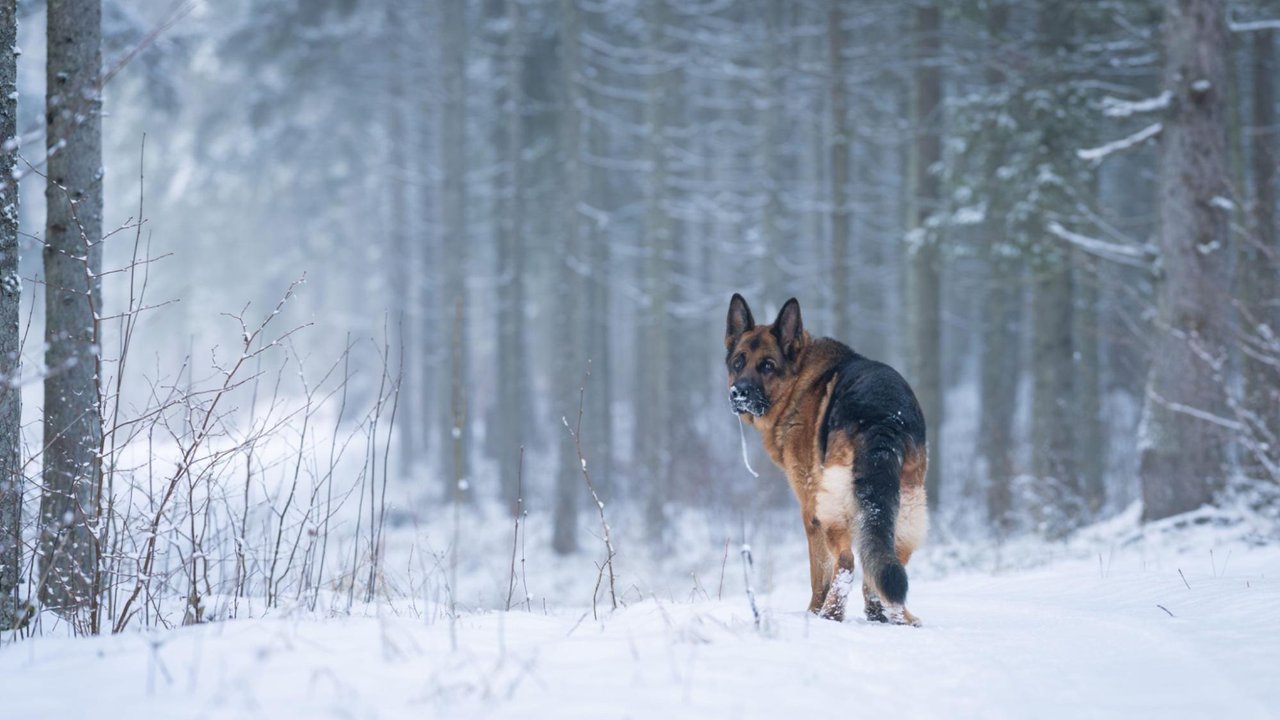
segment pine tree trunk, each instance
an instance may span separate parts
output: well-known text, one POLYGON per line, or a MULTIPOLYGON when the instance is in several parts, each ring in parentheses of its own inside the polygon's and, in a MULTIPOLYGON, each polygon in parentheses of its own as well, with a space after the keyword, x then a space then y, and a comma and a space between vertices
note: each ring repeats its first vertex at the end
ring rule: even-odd
POLYGON ((917 130, 911 167, 911 211, 906 284, 909 332, 911 345, 907 379, 911 383, 924 412, 927 424, 930 460, 926 480, 929 508, 936 509, 939 498, 939 480, 942 461, 943 392, 941 373, 941 265, 940 239, 927 222, 932 213, 939 209, 941 198, 940 178, 932 169, 942 158, 940 117, 942 106, 942 87, 940 66, 941 27, 939 7, 931 3, 915 10, 915 61, 912 124, 917 130))
MULTIPOLYGON (((673 440, 668 429, 670 420, 669 395, 665 386, 669 353, 667 332, 669 256, 672 243, 671 222, 663 205, 667 182, 667 165, 664 153, 666 122, 666 99, 673 83, 671 72, 652 75, 648 80, 645 116, 647 143, 646 152, 650 168, 645 184, 644 266, 642 270, 647 307, 643 311, 637 358, 641 392, 634 397, 636 471, 632 481, 645 489, 645 522, 647 535, 657 548, 665 542, 667 530, 667 505, 671 491, 668 447, 673 440)), ((667 10, 665 0, 654 0, 646 14, 649 50, 659 57, 667 48, 665 28, 667 10)))
POLYGON ((1106 500, 1105 471, 1107 454, 1106 440, 1102 422, 1101 395, 1101 361, 1099 345, 1099 309, 1098 288, 1100 269, 1080 250, 1072 250, 1074 300, 1073 323, 1071 331, 1075 361, 1072 393, 1073 449, 1083 512, 1077 523, 1096 519, 1106 500))
MULTIPOLYGON (((529 442, 523 430, 531 428, 528 372, 522 371, 528 360, 528 347, 525 335, 525 219, 524 196, 526 190, 523 157, 525 127, 523 81, 525 62, 524 30, 520 3, 516 0, 508 0, 506 9, 507 21, 507 88, 504 99, 503 160, 505 167, 505 200, 499 213, 500 221, 497 275, 502 279, 498 286, 498 387, 495 417, 495 453, 498 458, 503 500, 511 513, 518 512, 519 448, 529 442)), ((527 497, 523 507, 528 508, 527 497)))
MULTIPOLYGON (((1006 229, 1009 199, 993 189, 983 230, 986 239, 983 258, 987 267, 987 280, 982 311, 982 341, 979 346, 980 390, 977 452, 985 476, 987 513, 997 537, 1005 537, 1012 529, 1012 484, 1014 472, 1013 423, 1021 364, 1021 267, 1006 229)), ((1008 23, 1009 5, 1000 1, 989 9, 986 28, 989 47, 1001 49, 1008 23)), ((1006 79, 1001 64, 992 62, 985 72, 984 79, 991 92, 999 92, 1006 79)), ((987 158, 986 177, 994 177, 1003 160, 1003 148, 998 148, 987 158)))
POLYGON ((18 148, 8 145, 17 138, 17 0, 0 0, 0 632, 14 626, 20 600, 18 594, 21 560, 21 516, 24 479, 20 448, 21 428, 20 355, 20 307, 21 285, 19 272, 18 211, 18 183, 13 180, 18 148))
POLYGON ((1042 530, 1051 537, 1060 537, 1068 531, 1079 514, 1080 494, 1075 466, 1073 424, 1073 289, 1072 274, 1065 250, 1058 246, 1056 239, 1045 239, 1033 266, 1032 303, 1032 424, 1031 428, 1032 462, 1037 491, 1036 516, 1042 530))
POLYGON ((562 92, 560 139, 561 167, 564 177, 559 208, 564 229, 562 253, 557 262, 561 277, 557 293, 559 309, 555 317, 557 338, 555 353, 558 379, 555 405, 569 426, 557 428, 560 440, 559 465, 557 473, 553 525, 553 549, 561 555, 577 550, 577 523, 583 484, 575 440, 567 430, 579 431, 577 425, 580 391, 583 387, 585 367, 580 361, 582 354, 575 351, 581 340, 580 283, 571 264, 582 249, 580 213, 578 207, 582 194, 580 151, 581 128, 580 93, 577 74, 580 60, 578 16, 574 0, 561 0, 561 50, 562 92))
POLYGON ((1155 520, 1191 510, 1211 501, 1225 474, 1227 433, 1210 418, 1222 417, 1224 382, 1220 368, 1225 356, 1228 219, 1219 199, 1229 197, 1225 145, 1225 2, 1221 0, 1170 0, 1167 5, 1164 32, 1165 49, 1164 88, 1173 95, 1161 136, 1159 173, 1161 274, 1157 284, 1157 328, 1144 404, 1139 473, 1146 520, 1155 520))
POLYGON ((50 0, 47 13, 47 145, 49 150, 44 265, 46 288, 46 376, 44 384, 44 492, 41 502, 40 575, 46 578, 40 595, 45 607, 70 613, 90 605, 93 570, 96 562, 93 526, 100 469, 98 454, 102 435, 99 401, 96 312, 101 310, 102 171, 100 74, 102 65, 100 0, 50 0))
POLYGON ((420 363, 414 361, 418 314, 413 306, 413 290, 410 275, 412 253, 410 235, 409 189, 413 184, 409 179, 409 138, 407 119, 404 38, 405 17, 398 3, 388 3, 386 16, 390 63, 385 100, 389 145, 387 149, 388 175, 388 225, 390 240, 387 269, 391 286, 390 302, 398 305, 396 314, 390 319, 394 343, 393 356, 400 385, 400 403, 397 420, 400 443, 401 468, 407 471, 421 458, 420 445, 417 440, 421 435, 420 363))
MULTIPOLYGON (((591 373, 586 390, 586 414, 584 438, 587 459, 591 466, 592 481, 602 502, 615 497, 614 479, 612 393, 610 382, 612 374, 610 324, 611 303, 609 278, 613 269, 608 233, 593 221, 588 226, 585 236, 588 248, 585 254, 590 267, 585 290, 587 347, 591 373)), ((601 209, 608 200, 602 177, 594 177, 590 165, 583 163, 581 169, 586 203, 601 209)), ((601 122, 587 119, 586 140, 590 156, 603 157, 607 152, 601 122)))
POLYGON ((1250 441, 1245 461, 1252 466, 1249 473, 1267 475, 1258 467, 1266 461, 1274 468, 1280 461, 1280 449, 1274 439, 1280 437, 1280 370, 1272 363, 1280 361, 1280 340, 1264 335, 1261 328, 1268 327, 1273 333, 1280 332, 1280 254, 1275 217, 1277 164, 1280 160, 1276 150, 1277 120, 1275 104, 1275 73, 1280 69, 1275 60, 1275 30, 1252 32, 1252 148, 1253 198, 1250 236, 1244 240, 1239 266, 1242 274, 1241 289, 1246 315, 1242 323, 1247 338, 1259 344, 1243 356, 1244 402, 1257 427, 1250 433, 1258 438, 1250 441))
POLYGON ((436 404, 442 414, 439 420, 440 444, 445 470, 446 496, 460 502, 469 502, 473 497, 469 484, 470 418, 464 389, 469 387, 469 328, 467 316, 466 280, 469 239, 466 212, 467 197, 466 112, 467 25, 465 0, 446 0, 442 5, 443 61, 447 69, 445 73, 445 105, 442 131, 443 185, 441 217, 444 234, 442 245, 445 266, 443 302, 427 311, 437 313, 446 320, 441 326, 455 329, 439 337, 451 337, 454 345, 447 354, 449 373, 438 373, 435 377, 447 383, 438 396, 450 400, 436 404))

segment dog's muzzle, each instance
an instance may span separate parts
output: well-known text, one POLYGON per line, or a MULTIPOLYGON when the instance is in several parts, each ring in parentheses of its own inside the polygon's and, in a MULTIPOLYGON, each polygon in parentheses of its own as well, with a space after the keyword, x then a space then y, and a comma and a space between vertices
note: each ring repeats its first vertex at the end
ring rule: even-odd
POLYGON ((768 409, 768 403, 761 387, 754 385, 742 385, 736 384, 730 387, 729 396, 732 410, 736 414, 748 413, 757 417, 764 415, 768 409))

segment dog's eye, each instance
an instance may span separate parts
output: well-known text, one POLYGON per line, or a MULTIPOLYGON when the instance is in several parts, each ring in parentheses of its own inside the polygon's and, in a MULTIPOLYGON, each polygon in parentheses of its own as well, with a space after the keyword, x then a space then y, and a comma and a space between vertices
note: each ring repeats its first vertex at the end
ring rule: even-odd
POLYGON ((765 374, 772 373, 776 368, 774 361, 767 359, 760 364, 759 369, 760 373, 765 374))
POLYGON ((742 355, 738 355, 733 362, 733 368, 734 372, 740 372, 743 368, 745 364, 745 357, 742 355))

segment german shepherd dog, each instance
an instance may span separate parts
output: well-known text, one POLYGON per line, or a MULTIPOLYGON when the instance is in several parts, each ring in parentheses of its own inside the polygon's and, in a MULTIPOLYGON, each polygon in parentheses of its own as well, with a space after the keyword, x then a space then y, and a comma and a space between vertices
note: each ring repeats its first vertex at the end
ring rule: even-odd
POLYGON ((855 564, 854 545, 864 572, 863 592, 867 620, 919 626, 919 620, 904 607, 909 582, 904 567, 925 536, 928 523, 924 482, 927 460, 925 420, 914 393, 903 377, 889 366, 863 357, 835 339, 811 337, 803 328, 799 303, 793 298, 787 301, 772 325, 757 326, 744 297, 735 293, 729 307, 725 339, 730 401, 733 412, 760 432, 767 454, 785 473, 799 504, 808 541, 812 595, 808 610, 826 618, 843 620, 855 564))

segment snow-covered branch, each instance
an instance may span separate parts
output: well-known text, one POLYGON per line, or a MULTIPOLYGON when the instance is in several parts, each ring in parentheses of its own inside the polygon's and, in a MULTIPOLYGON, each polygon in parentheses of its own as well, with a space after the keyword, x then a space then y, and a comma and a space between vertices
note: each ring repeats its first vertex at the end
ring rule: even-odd
POLYGON ((1136 267, 1146 267, 1156 257, 1156 251, 1149 245, 1126 245, 1093 238, 1070 231, 1056 221, 1051 221, 1046 228, 1050 234, 1073 245, 1090 254, 1112 261, 1136 267))
POLYGON ((1280 30, 1280 19, 1272 19, 1270 20, 1262 20, 1239 23, 1233 21, 1229 23, 1229 29, 1233 32, 1241 33, 1244 32, 1252 32, 1270 30, 1280 30))
POLYGON ((1114 117, 1118 118, 1129 117, 1135 114, 1156 112, 1167 108, 1172 98, 1172 93, 1166 90, 1156 96, 1136 101, 1125 100, 1109 96, 1104 98, 1101 102, 1103 114, 1108 117, 1114 117))
POLYGON ((1163 129, 1162 123, 1154 123, 1126 137, 1093 148, 1077 150, 1076 154, 1080 159, 1097 164, 1112 154, 1124 151, 1141 144, 1159 135, 1163 129))

